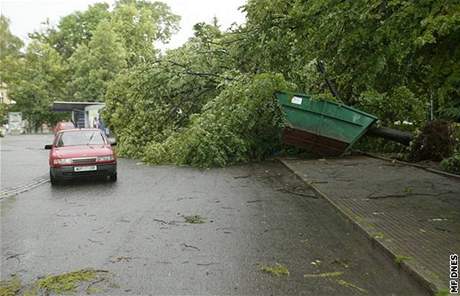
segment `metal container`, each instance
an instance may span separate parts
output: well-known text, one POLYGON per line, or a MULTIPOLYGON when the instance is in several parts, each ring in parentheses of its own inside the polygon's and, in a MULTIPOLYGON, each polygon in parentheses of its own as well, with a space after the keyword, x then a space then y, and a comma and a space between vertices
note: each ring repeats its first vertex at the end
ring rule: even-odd
POLYGON ((277 92, 275 95, 284 115, 285 121, 285 127, 283 133, 283 142, 292 145, 306 149, 316 154, 326 156, 339 156, 345 152, 362 136, 366 133, 369 127, 378 119, 374 116, 348 106, 334 102, 315 99, 310 96, 303 94, 284 92, 277 92))

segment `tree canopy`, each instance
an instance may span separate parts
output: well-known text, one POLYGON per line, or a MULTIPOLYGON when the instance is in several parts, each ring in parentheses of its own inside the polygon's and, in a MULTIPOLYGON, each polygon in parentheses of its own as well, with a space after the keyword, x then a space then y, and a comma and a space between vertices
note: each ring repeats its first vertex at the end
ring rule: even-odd
MULTIPOLYGON (((340 101, 378 116, 382 125, 391 126, 405 122, 411 123, 403 128, 413 131, 422 127, 429 119, 430 105, 436 118, 459 119, 460 113, 460 2, 445 0, 361 0, 351 1, 329 0, 248 0, 242 9, 246 15, 246 23, 222 31, 216 18, 211 24, 199 23, 194 26, 194 36, 179 48, 161 52, 156 45, 160 42, 167 42, 177 29, 179 17, 171 12, 167 4, 143 0, 118 0, 112 8, 105 4, 96 4, 83 11, 62 18, 57 26, 31 36, 34 41, 28 47, 26 56, 16 58, 23 64, 31 63, 31 69, 20 73, 21 79, 12 80, 12 95, 27 101, 25 94, 32 100, 46 101, 34 97, 24 81, 38 83, 31 73, 41 62, 46 70, 36 75, 45 81, 37 87, 49 87, 48 83, 58 85, 50 94, 40 89, 40 97, 49 101, 61 94, 68 100, 95 100, 107 103, 104 117, 119 139, 119 153, 154 163, 168 162, 204 166, 225 165, 251 159, 261 159, 282 148, 279 141, 279 115, 272 94, 275 90, 289 89, 310 94, 316 98, 340 101), (326 77, 336 86, 338 97, 332 96, 325 81, 326 77), (33 54, 38 48, 44 52, 47 62, 33 54), (325 72, 319 73, 316 66, 320 61, 325 67, 325 72), (54 75, 60 76, 60 82, 53 79, 54 75)), ((10 35, 11 47, 20 46, 10 35)), ((30 103, 23 108, 32 108, 30 103)))

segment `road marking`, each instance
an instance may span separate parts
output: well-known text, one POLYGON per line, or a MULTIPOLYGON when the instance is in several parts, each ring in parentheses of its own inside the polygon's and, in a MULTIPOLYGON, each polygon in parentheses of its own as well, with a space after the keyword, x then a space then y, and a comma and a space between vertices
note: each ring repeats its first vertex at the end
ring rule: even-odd
POLYGON ((39 186, 48 182, 49 182, 49 178, 42 177, 34 179, 31 183, 30 183, 23 185, 18 186, 4 189, 5 190, 0 191, 0 200, 17 195, 22 193, 33 189, 39 186))

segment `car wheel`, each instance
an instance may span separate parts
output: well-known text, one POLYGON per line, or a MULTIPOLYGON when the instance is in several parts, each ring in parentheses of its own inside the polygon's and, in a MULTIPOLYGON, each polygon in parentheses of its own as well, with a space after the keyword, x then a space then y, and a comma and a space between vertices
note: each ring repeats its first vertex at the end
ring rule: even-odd
POLYGON ((53 175, 50 170, 50 179, 51 185, 57 185, 58 183, 58 179, 55 177, 53 175))
POLYGON ((115 182, 117 181, 117 173, 113 173, 115 174, 110 175, 110 181, 115 182))

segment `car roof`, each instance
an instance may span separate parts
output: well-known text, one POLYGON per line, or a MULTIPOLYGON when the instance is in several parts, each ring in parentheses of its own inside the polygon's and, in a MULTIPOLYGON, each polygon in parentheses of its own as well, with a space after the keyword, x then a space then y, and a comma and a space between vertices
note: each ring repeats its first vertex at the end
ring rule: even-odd
POLYGON ((57 133, 71 132, 86 131, 101 131, 100 129, 96 128, 72 128, 74 129, 69 129, 61 130, 57 133))

